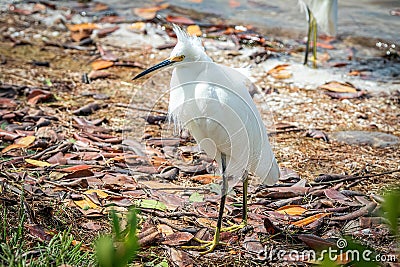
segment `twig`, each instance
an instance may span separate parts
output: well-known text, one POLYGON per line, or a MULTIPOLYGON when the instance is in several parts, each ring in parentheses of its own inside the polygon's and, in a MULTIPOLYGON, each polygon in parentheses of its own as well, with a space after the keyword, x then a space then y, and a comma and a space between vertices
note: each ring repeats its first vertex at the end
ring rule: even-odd
POLYGON ((310 183, 312 186, 317 185, 330 185, 334 183, 344 182, 348 181, 359 180, 364 180, 369 178, 381 176, 398 172, 400 172, 400 169, 396 169, 398 170, 393 170, 380 173, 376 174, 367 175, 363 176, 351 176, 344 178, 339 179, 337 180, 322 182, 316 182, 310 183))
POLYGON ((114 106, 121 107, 142 111, 154 112, 166 115, 168 115, 168 113, 167 111, 152 109, 141 107, 139 107, 132 105, 122 103, 118 103, 114 106))

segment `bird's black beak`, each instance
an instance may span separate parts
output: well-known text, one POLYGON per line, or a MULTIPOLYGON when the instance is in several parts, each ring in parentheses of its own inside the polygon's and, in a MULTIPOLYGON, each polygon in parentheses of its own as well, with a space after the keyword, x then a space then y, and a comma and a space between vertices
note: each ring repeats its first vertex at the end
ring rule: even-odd
POLYGON ((183 54, 182 56, 172 57, 165 60, 151 67, 136 75, 132 80, 135 80, 148 74, 154 71, 159 69, 170 65, 174 63, 182 61, 184 58, 183 54))

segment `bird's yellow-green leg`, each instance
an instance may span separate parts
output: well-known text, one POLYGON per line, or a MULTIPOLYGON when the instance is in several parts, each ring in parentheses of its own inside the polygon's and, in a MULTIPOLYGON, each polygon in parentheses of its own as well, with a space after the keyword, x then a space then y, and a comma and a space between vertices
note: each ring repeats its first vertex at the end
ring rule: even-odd
POLYGON ((219 245, 224 245, 225 243, 220 242, 220 235, 222 223, 222 220, 226 198, 228 190, 228 180, 225 172, 226 168, 226 156, 225 154, 221 154, 222 171, 222 175, 223 181, 221 191, 221 200, 219 210, 217 225, 215 231, 214 237, 212 241, 206 241, 198 239, 194 239, 198 242, 203 244, 204 245, 196 246, 184 246, 181 248, 187 249, 204 250, 206 251, 201 252, 201 254, 205 254, 211 252, 219 245))
POLYGON ((313 40, 313 57, 312 59, 313 63, 313 67, 316 68, 316 63, 317 55, 316 57, 317 47, 316 43, 317 39, 317 23, 315 18, 313 14, 309 8, 307 7, 308 26, 308 30, 305 55, 304 61, 304 65, 307 65, 308 60, 309 48, 310 50, 311 37, 313 40))
POLYGON ((248 173, 246 170, 243 176, 243 194, 242 216, 242 220, 241 224, 237 225, 233 224, 230 226, 226 228, 221 229, 221 232, 231 232, 242 229, 244 227, 247 225, 247 203, 248 183, 248 173))
POLYGON ((312 24, 313 30, 313 57, 312 59, 313 63, 313 67, 316 68, 317 66, 317 27, 318 29, 316 20, 313 16, 312 24))

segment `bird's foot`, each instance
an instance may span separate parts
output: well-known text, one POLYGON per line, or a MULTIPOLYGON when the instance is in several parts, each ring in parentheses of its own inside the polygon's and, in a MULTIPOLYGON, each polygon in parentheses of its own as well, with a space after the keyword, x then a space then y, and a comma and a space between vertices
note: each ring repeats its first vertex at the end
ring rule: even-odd
POLYGON ((241 224, 235 224, 228 222, 231 226, 224 228, 221 229, 221 232, 232 232, 237 231, 244 228, 246 225, 247 227, 247 223, 246 221, 242 221, 241 224))
POLYGON ((194 246, 182 246, 183 249, 204 250, 203 251, 199 253, 202 255, 215 251, 213 250, 219 245, 227 245, 227 243, 221 242, 220 243, 219 238, 216 238, 214 235, 214 239, 210 241, 207 241, 196 238, 192 239, 194 240, 204 245, 194 246))

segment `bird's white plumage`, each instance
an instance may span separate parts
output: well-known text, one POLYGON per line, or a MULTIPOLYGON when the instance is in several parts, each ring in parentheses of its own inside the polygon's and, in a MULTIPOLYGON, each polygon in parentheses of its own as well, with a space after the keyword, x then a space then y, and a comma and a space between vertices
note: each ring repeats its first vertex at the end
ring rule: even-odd
POLYGON ((171 81, 169 112, 175 122, 189 130, 200 146, 209 156, 215 158, 221 165, 221 152, 227 156, 227 166, 226 173, 239 179, 244 171, 254 172, 258 176, 262 178, 265 184, 274 184, 279 176, 279 169, 270 145, 264 124, 258 111, 247 89, 249 85, 248 79, 237 71, 231 68, 213 63, 204 51, 198 38, 189 36, 175 25, 174 29, 178 38, 178 42, 172 53, 170 58, 184 54, 185 58, 174 70, 171 81))
POLYGON ((332 36, 336 35, 337 30, 338 10, 338 0, 298 0, 303 10, 305 11, 307 5, 316 20, 318 25, 323 32, 332 36))

